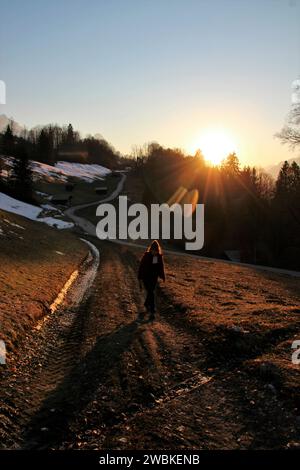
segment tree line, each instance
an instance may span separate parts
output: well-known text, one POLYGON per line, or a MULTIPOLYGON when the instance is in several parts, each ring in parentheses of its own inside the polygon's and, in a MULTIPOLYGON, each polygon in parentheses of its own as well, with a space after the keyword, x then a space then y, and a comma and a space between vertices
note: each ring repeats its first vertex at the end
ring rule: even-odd
POLYGON ((137 165, 145 183, 144 202, 148 204, 152 202, 189 202, 189 194, 197 194, 197 202, 205 204, 205 243, 201 254, 215 257, 224 258, 229 251, 235 251, 239 253, 241 261, 296 269, 300 269, 300 168, 296 162, 283 164, 276 182, 265 172, 254 167, 246 166, 242 168, 236 154, 232 153, 218 166, 211 166, 207 164, 200 150, 193 156, 187 156, 179 149, 164 148, 158 144, 154 143, 139 149, 135 149, 137 165))
POLYGON ((20 153, 20 149, 27 154, 29 159, 52 165, 59 160, 67 160, 82 163, 96 163, 110 168, 114 168, 118 165, 121 155, 104 139, 100 135, 81 138, 79 132, 74 130, 72 124, 66 126, 62 126, 51 124, 44 126, 38 126, 30 130, 23 129, 20 136, 14 135, 13 121, 0 136, 0 150, 3 155, 15 156, 18 157, 20 153))

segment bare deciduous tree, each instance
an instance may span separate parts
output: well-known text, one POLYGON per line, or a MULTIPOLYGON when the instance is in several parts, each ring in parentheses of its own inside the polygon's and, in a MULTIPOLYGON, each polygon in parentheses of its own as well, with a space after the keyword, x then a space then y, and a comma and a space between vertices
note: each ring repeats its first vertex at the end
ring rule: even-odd
POLYGON ((300 81, 296 80, 293 90, 292 101, 293 102, 291 110, 287 117, 286 122, 281 131, 275 134, 275 137, 279 138, 283 144, 287 144, 293 149, 300 145, 300 85, 300 81))

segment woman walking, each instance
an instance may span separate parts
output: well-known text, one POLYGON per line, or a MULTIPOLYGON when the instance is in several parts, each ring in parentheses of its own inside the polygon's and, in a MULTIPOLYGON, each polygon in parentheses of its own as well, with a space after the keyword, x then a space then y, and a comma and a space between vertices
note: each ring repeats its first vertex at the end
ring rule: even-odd
POLYGON ((151 314, 150 318, 154 320, 155 308, 155 299, 154 294, 156 285, 159 277, 164 281, 165 281, 164 265, 162 251, 159 242, 156 240, 154 240, 144 253, 139 265, 138 276, 141 290, 143 284, 145 288, 147 293, 146 299, 144 304, 147 310, 151 314))

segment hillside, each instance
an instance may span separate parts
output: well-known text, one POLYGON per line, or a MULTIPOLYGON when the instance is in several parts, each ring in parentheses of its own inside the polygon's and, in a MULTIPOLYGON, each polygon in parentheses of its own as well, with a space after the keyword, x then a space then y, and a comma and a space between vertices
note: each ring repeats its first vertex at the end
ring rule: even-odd
POLYGON ((59 231, 46 225, 36 222, 15 214, 0 210, 0 260, 1 265, 0 280, 0 310, 1 338, 5 341, 8 351, 8 361, 13 358, 12 353, 20 349, 20 343, 24 342, 39 319, 48 313, 50 306, 71 274, 84 259, 88 251, 86 246, 76 237, 70 233, 59 231))
MULTIPOLYGON (((94 191, 96 185, 110 174, 110 170, 98 165, 84 165, 66 162, 60 162, 54 167, 37 162, 31 162, 33 172, 35 196, 37 204, 33 205, 25 203, 0 192, 0 213, 1 283, 0 288, 1 310, 1 339, 5 341, 8 351, 8 361, 14 359, 13 353, 20 353, 20 346, 38 320, 49 312, 49 307, 58 294, 73 271, 82 263, 88 252, 86 245, 81 242, 76 235, 65 231, 75 226, 72 222, 67 221, 62 212, 63 206, 54 206, 51 202, 53 196, 66 194, 65 184, 73 181, 74 187, 72 194, 74 200, 88 198, 95 199, 99 198, 94 191), (40 192, 41 188, 48 192, 40 192)), ((5 171, 9 171, 13 163, 13 158, 2 157, 6 167, 5 171)))
MULTIPOLYGON (((77 182, 80 180, 89 183, 91 183, 96 180, 101 181, 112 172, 109 169, 97 164, 83 164, 63 161, 59 161, 52 165, 47 164, 31 160, 30 163, 32 174, 34 181, 40 181, 42 180, 49 183, 66 183, 71 180, 77 182)), ((15 160, 14 157, 6 157, 0 155, 0 158, 3 164, 2 177, 7 177, 8 172, 11 170, 15 160)))
MULTIPOLYGON (((33 182, 34 197, 36 204, 41 206, 44 210, 44 216, 48 213, 58 218, 62 217, 61 211, 68 203, 68 199, 71 197, 73 205, 85 202, 96 201, 100 198, 95 191, 99 186, 106 185, 109 192, 115 185, 115 180, 112 176, 112 172, 107 168, 97 164, 84 164, 61 161, 57 162, 54 166, 35 161, 31 161, 31 167, 33 182), (53 198, 64 201, 62 205, 58 204, 59 207, 54 207, 53 198)), ((2 155, 0 157, 2 169, 1 178, 6 181, 12 169, 14 161, 14 157, 6 157, 2 155)))

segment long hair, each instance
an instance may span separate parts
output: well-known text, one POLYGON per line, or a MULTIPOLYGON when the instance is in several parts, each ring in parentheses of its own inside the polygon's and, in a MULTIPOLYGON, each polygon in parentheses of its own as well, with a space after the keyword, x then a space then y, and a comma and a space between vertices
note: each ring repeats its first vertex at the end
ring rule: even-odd
POLYGON ((158 253, 162 255, 162 250, 159 242, 157 241, 159 240, 154 240, 148 247, 146 251, 146 252, 150 252, 151 250, 152 249, 156 249, 154 250, 158 251, 158 253))

